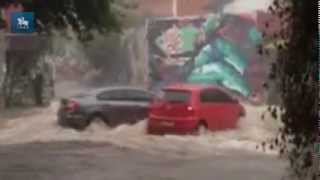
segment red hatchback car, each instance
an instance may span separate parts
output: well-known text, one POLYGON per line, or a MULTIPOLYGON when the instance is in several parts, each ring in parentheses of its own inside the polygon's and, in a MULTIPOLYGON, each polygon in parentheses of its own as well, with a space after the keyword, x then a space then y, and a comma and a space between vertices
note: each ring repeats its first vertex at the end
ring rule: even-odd
POLYGON ((240 117, 245 115, 245 111, 242 105, 239 104, 238 100, 234 99, 220 88, 213 86, 196 85, 186 84, 182 84, 178 85, 174 85, 164 88, 162 97, 154 101, 151 107, 147 127, 148 134, 163 134, 168 133, 179 134, 202 133, 199 131, 203 131, 207 129, 213 131, 230 129, 235 128, 240 117))

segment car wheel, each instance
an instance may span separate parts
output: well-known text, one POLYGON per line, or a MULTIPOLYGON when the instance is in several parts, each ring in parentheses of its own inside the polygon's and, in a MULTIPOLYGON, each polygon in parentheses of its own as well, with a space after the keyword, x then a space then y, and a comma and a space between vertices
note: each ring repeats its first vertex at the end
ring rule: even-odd
POLYGON ((108 124, 107 119, 99 115, 96 115, 91 118, 90 119, 90 123, 95 123, 104 127, 107 127, 108 129, 112 127, 108 124))
POLYGON ((196 133, 198 135, 204 135, 208 133, 208 127, 206 123, 204 122, 200 122, 197 128, 196 133))

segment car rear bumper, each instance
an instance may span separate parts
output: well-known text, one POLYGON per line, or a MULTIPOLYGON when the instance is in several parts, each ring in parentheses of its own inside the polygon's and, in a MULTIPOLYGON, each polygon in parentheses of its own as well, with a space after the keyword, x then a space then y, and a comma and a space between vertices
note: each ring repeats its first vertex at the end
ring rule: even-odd
POLYGON ((197 126, 198 121, 195 117, 179 118, 164 117, 154 116, 150 116, 148 120, 147 128, 147 132, 150 134, 189 134, 193 133, 197 126))
POLYGON ((67 127, 72 127, 78 129, 83 129, 87 124, 88 119, 87 118, 86 116, 79 114, 71 114, 64 112, 62 113, 58 113, 58 121, 59 125, 67 127))

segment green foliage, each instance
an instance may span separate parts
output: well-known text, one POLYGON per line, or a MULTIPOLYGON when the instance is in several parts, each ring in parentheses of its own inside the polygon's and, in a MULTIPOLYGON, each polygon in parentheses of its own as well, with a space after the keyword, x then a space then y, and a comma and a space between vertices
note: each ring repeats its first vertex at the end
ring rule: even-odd
MULTIPOLYGON (((270 9, 272 13, 280 18, 283 26, 281 31, 273 35, 273 39, 280 39, 285 42, 280 44, 275 44, 278 52, 278 57, 272 68, 273 70, 271 75, 272 79, 279 80, 279 84, 282 100, 280 118, 285 126, 280 131, 279 137, 275 139, 273 144, 280 147, 280 152, 288 155, 290 162, 292 174, 295 178, 302 179, 316 179, 316 172, 312 171, 312 156, 313 146, 318 132, 316 124, 318 108, 317 100, 318 94, 318 90, 316 85, 318 73, 318 65, 316 53, 317 49, 317 43, 316 39, 317 35, 316 8, 316 1, 286 0, 275 0, 270 9)), ((269 110, 277 120, 276 108, 270 107, 269 110)), ((267 54, 265 51, 263 54, 267 54)))
POLYGON ((24 3, 24 7, 26 8, 26 11, 31 11, 35 12, 37 20, 39 20, 38 27, 38 31, 50 31, 51 28, 55 28, 62 29, 68 27, 68 25, 72 25, 73 29, 80 33, 86 32, 92 29, 96 29, 103 33, 112 31, 120 29, 116 21, 115 16, 110 7, 113 0, 93 0, 89 1, 85 0, 65 0, 63 1, 33 1, 33 3, 24 3))
POLYGON ((26 11, 31 11, 35 12, 37 28, 37 31, 42 32, 49 32, 53 29, 63 30, 71 26, 78 34, 80 38, 84 40, 90 36, 92 30, 97 30, 101 33, 120 32, 121 27, 126 24, 119 21, 125 21, 128 16, 126 16, 126 11, 130 12, 138 6, 135 3, 124 0, 117 1, 111 0, 44 0, 23 0, 19 1, 13 0, 5 0, 0 2, 0 8, 9 4, 20 3, 22 4, 26 11))
POLYGON ((116 0, 111 6, 112 11, 116 13, 115 14, 117 21, 122 28, 123 29, 129 28, 137 25, 141 25, 141 23, 144 23, 144 19, 142 16, 141 12, 137 11, 138 5, 138 0, 116 0))

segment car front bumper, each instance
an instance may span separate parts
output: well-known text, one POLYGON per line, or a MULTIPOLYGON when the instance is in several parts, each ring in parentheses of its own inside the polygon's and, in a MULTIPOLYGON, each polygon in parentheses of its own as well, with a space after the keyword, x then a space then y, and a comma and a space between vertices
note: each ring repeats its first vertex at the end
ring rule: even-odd
POLYGON ((59 125, 66 127, 70 127, 78 129, 82 129, 86 127, 88 124, 88 118, 85 116, 81 114, 72 114, 65 112, 58 112, 58 121, 59 125))

